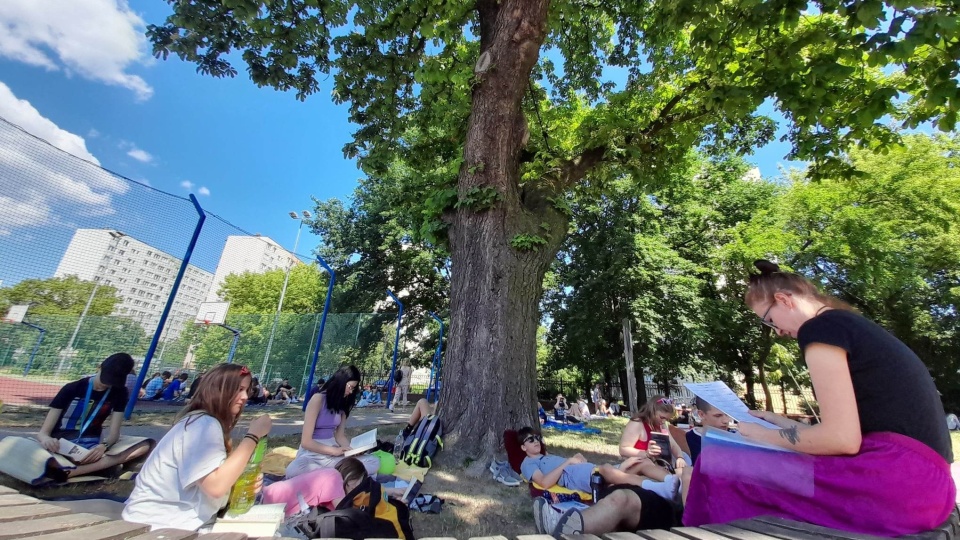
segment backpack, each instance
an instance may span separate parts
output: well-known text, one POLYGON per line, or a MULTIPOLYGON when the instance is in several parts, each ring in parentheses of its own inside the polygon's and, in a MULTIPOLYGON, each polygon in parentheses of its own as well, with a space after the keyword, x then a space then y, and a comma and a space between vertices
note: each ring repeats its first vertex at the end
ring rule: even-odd
POLYGON ((410 465, 418 467, 432 467, 432 459, 443 446, 442 435, 442 428, 438 416, 431 415, 421 419, 411 433, 404 440, 400 455, 400 459, 410 465))
POLYGON ((403 379, 403 373, 401 369, 397 369, 395 372, 394 377, 394 382, 396 383, 400 383, 403 379))
POLYGON ((318 516, 317 521, 319 535, 313 538, 332 538, 362 540, 369 538, 398 538, 404 540, 415 540, 410 525, 408 508, 400 502, 391 500, 384 495, 382 486, 372 478, 368 478, 343 498, 335 510, 318 516))

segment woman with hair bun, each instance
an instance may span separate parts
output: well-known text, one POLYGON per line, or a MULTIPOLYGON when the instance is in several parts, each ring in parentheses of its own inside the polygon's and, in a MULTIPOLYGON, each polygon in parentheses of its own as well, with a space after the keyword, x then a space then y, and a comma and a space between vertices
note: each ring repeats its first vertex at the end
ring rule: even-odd
POLYGON ((771 515, 859 533, 886 536, 914 534, 941 526, 955 507, 956 488, 949 472, 953 457, 950 437, 942 419, 945 414, 932 378, 921 360, 901 341, 842 302, 821 293, 816 286, 797 274, 785 272, 769 261, 754 262, 760 273, 751 276, 745 300, 749 308, 779 335, 797 339, 809 372, 820 410, 821 423, 811 427, 768 411, 752 413, 778 427, 772 430, 756 424, 740 423, 740 433, 745 437, 795 451, 786 453, 720 444, 705 447, 695 466, 684 515, 684 524, 691 526, 771 515))

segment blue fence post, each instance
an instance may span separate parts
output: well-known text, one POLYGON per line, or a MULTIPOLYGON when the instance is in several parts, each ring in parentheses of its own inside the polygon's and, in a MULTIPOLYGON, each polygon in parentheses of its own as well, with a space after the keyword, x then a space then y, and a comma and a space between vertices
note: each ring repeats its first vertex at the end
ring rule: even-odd
POLYGON ((43 328, 37 325, 23 321, 21 321, 21 324, 37 330, 39 331, 39 336, 37 342, 36 342, 26 365, 23 375, 27 376, 40 346, 45 336, 46 330, 43 328))
POLYGON ((326 297, 324 309, 322 315, 314 349, 313 359, 308 377, 307 386, 304 393, 305 399, 303 400, 302 411, 306 409, 309 399, 307 399, 312 388, 321 345, 327 316, 330 307, 333 288, 334 288, 336 275, 333 269, 318 255, 317 258, 318 263, 327 271, 330 277, 326 297))
POLYGON ((138 397, 137 389, 141 388, 149 369, 152 358, 155 353, 168 316, 197 242, 206 218, 206 214, 193 194, 189 194, 189 200, 194 206, 198 214, 198 220, 184 256, 182 262, 159 320, 157 329, 145 355, 143 364, 134 387, 135 391, 131 393, 124 415, 125 419, 129 420, 138 397))
POLYGON ((444 321, 433 312, 427 312, 431 317, 439 323, 440 329, 438 343, 433 359, 426 397, 428 401, 433 401, 432 396, 438 397, 440 376, 440 370, 442 362, 442 349, 444 330, 444 321))
POLYGON ((393 411, 393 405, 392 397, 395 373, 397 363, 400 332, 402 321, 404 306, 392 292, 388 288, 387 294, 398 306, 399 309, 397 319, 395 342, 392 364, 387 384, 387 404, 388 410, 393 411))
POLYGON ((227 363, 232 363, 236 350, 241 333, 239 329, 234 328, 230 327, 225 324, 221 324, 222 327, 232 332, 233 336, 231 345, 230 350, 228 354, 227 363))

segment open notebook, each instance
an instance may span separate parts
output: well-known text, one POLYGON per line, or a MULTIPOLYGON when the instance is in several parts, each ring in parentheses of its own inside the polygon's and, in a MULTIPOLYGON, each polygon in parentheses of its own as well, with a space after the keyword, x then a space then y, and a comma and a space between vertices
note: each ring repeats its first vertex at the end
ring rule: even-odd
POLYGON ((245 513, 237 516, 227 516, 217 519, 212 528, 211 533, 226 533, 233 532, 244 533, 253 538, 260 537, 273 537, 278 530, 285 516, 285 503, 255 505, 245 513))

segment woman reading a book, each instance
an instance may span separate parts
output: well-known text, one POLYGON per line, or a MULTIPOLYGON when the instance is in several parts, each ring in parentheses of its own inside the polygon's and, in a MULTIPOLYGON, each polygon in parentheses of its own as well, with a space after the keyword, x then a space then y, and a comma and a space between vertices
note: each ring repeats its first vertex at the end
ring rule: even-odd
POLYGON ((821 424, 809 426, 767 411, 753 414, 777 426, 772 430, 756 424, 740 423, 740 433, 749 441, 793 451, 779 451, 731 442, 711 444, 709 433, 695 467, 683 522, 692 526, 769 515, 860 533, 885 536, 914 534, 940 526, 954 508, 956 489, 948 468, 953 459, 950 437, 943 421, 943 408, 929 372, 914 352, 884 329, 853 311, 849 306, 820 292, 811 282, 768 261, 756 261, 760 274, 751 276, 745 303, 777 334, 798 339, 820 408, 821 424))
MULTIPOLYGON (((268 414, 261 415, 251 422, 247 433, 234 448, 230 435, 246 404, 251 383, 251 374, 247 367, 234 364, 221 364, 208 372, 189 404, 180 411, 173 426, 161 440, 144 464, 123 512, 123 520, 150 525, 152 529, 171 528, 195 531, 213 523, 217 513, 226 503, 232 487, 242 474, 260 439, 269 433, 272 423, 268 414)), ((262 476, 257 480, 256 491, 261 488, 262 476)))
POLYGON ((671 474, 662 458, 666 455, 679 459, 681 455, 680 448, 669 434, 667 424, 674 416, 675 411, 672 400, 663 396, 652 396, 630 420, 625 427, 621 437, 619 452, 623 458, 639 458, 636 463, 624 469, 627 472, 671 485, 674 492, 679 488, 679 477, 671 474), (653 434, 666 435, 661 440, 669 443, 670 448, 661 448, 657 442, 653 440, 653 434))
MULTIPOLYGON (((345 432, 346 421, 357 399, 361 377, 359 370, 354 365, 340 367, 310 399, 306 408, 300 446, 296 456, 286 469, 286 478, 292 478, 310 471, 322 468, 332 468, 351 450, 350 441, 345 432)), ((375 475, 380 465, 380 460, 375 456, 356 456, 364 465, 370 475, 375 475)))

